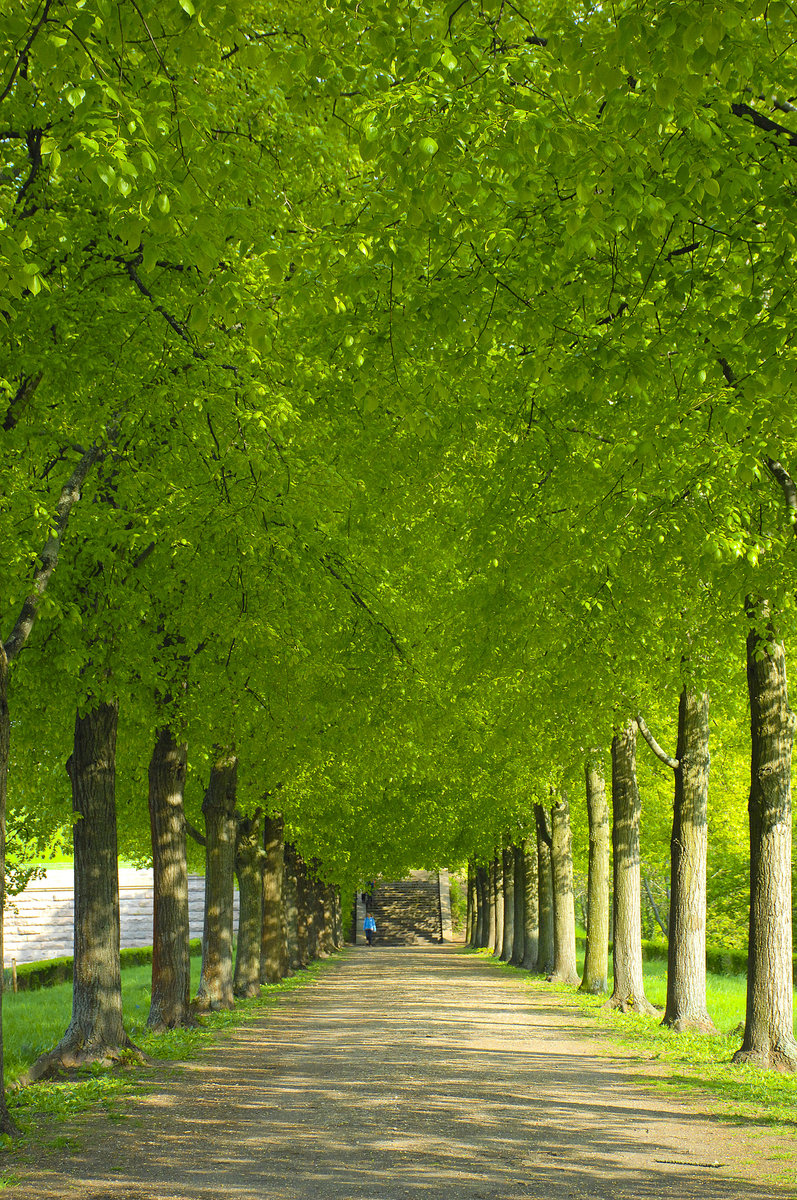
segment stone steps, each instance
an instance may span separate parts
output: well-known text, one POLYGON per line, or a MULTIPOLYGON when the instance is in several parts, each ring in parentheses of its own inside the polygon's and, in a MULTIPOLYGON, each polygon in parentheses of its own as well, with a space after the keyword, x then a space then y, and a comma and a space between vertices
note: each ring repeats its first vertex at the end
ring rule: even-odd
MULTIPOLYGON (((410 945, 420 943, 434 943, 450 939, 450 909, 448 903, 448 872, 414 871, 407 879, 395 881, 380 881, 374 889, 369 905, 377 926, 376 944, 391 945, 410 945)), ((361 917, 357 929, 362 930, 361 917)))

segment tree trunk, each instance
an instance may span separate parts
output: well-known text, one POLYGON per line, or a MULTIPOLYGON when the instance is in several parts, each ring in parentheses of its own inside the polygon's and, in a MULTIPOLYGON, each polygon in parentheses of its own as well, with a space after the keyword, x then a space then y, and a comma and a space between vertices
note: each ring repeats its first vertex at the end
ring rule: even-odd
POLYGON ((295 871, 297 906, 297 950, 300 967, 305 967, 310 963, 310 950, 312 935, 312 914, 310 905, 308 901, 308 880, 305 863, 299 854, 295 854, 295 871))
POLYGON ((495 855, 494 860, 493 882, 495 899, 495 939, 491 948, 495 957, 500 957, 503 946, 504 912, 503 865, 501 855, 495 855))
POLYGON ((514 944, 514 922, 515 908, 514 885, 514 849, 511 845, 504 848, 502 854, 503 908, 504 917, 503 926, 503 932, 500 956, 502 961, 509 962, 512 956, 514 944))
MULTIPOLYGON (((7 783, 10 752, 10 735, 11 729, 7 695, 8 681, 8 663, 2 640, 0 640, 0 968, 3 963, 3 916, 5 909, 6 812, 7 808, 7 783)), ((5 1099, 3 1056, 2 1013, 3 973, 0 969, 0 1133, 18 1136, 20 1131, 10 1116, 5 1099)))
POLYGON ((488 906, 486 926, 487 940, 484 948, 494 951, 495 945, 497 920, 496 885, 496 861, 493 857, 488 864, 487 870, 488 874, 487 883, 487 902, 488 906))
POLYGON ((62 1039, 53 1050, 36 1061, 25 1078, 29 1083, 87 1063, 118 1061, 124 1052, 140 1055, 123 1029, 120 954, 120 927, 115 796, 115 762, 118 703, 99 703, 84 716, 76 715, 73 752, 66 767, 72 784, 73 810, 78 818, 73 825, 74 865, 74 951, 72 1019, 62 1039))
POLYGON ((284 934, 286 950, 287 974, 291 974, 301 966, 299 947, 298 927, 299 923, 298 910, 297 856, 293 846, 286 843, 284 849, 284 934))
POLYGON ((698 693, 684 686, 680 697, 673 819, 671 839, 671 891, 668 927, 668 967, 666 1008, 663 1023, 680 1031, 716 1032, 706 1006, 706 894, 707 816, 709 768, 709 698, 707 692, 698 693))
POLYGON ((788 705, 785 652, 771 625, 768 604, 748 602, 748 615, 758 622, 747 637, 747 671, 751 713, 751 780, 749 800, 750 854, 750 896, 747 1007, 743 1044, 732 1060, 788 1071, 797 1070, 797 1045, 793 1030, 791 858, 791 759, 795 717, 788 705))
POLYGON ((263 852, 260 847, 260 810, 253 817, 238 819, 237 824, 235 850, 235 872, 238 880, 239 896, 239 915, 233 988, 234 996, 244 998, 252 998, 260 995, 260 960, 263 919, 263 852))
POLYGON ((587 934, 584 972, 580 989, 593 995, 607 992, 608 972, 609 892, 609 821, 603 765, 595 761, 588 761, 585 769, 589 835, 587 934))
POLYGON ((554 966, 548 981, 565 983, 575 987, 579 982, 576 963, 575 916, 573 878, 572 843, 569 803, 566 793, 561 792, 552 806, 552 856, 554 927, 554 966))
POLYGON ((554 963, 554 921, 551 849, 551 834, 548 814, 542 805, 534 804, 537 835, 538 881, 538 954, 536 970, 540 973, 547 975, 552 971, 554 963))
POLYGON ((321 889, 320 898, 320 905, 323 918, 319 943, 319 947, 322 957, 328 957, 335 949, 334 921, 335 903, 334 888, 328 884, 324 884, 321 889))
POLYGON ((511 959, 512 964, 518 966, 522 965, 525 951, 525 857, 522 844, 514 846, 514 938, 511 959))
POLYGON ((211 769, 210 780, 202 805, 206 828, 206 868, 202 967, 196 1002, 200 1011, 228 1009, 234 1007, 232 969, 233 915, 236 821, 234 816, 237 782, 237 759, 232 751, 220 752, 211 769))
POLYGON ((340 891, 337 885, 333 885, 334 923, 334 948, 338 950, 342 949, 344 942, 340 891))
POLYGON ((477 948, 484 948, 488 944, 489 930, 489 876, 487 867, 479 864, 476 869, 476 884, 477 900, 476 923, 476 939, 475 944, 477 948))
POLYGON ((186 852, 186 835, 183 799, 187 760, 186 743, 177 744, 169 727, 163 727, 158 732, 149 767, 149 806, 153 861, 153 945, 151 1001, 147 1025, 158 1032, 194 1023, 190 1008, 190 969, 188 879, 186 852))
POLYGON ((476 889, 475 870, 473 861, 469 859, 467 866, 466 916, 465 938, 466 944, 472 947, 475 945, 476 927, 476 889))
POLYGON ((286 950, 282 927, 284 872, 284 822, 281 816, 265 817, 263 839, 265 859, 263 874, 263 917, 260 959, 260 983, 274 984, 284 977, 287 967, 286 950))
POLYGON ((632 719, 615 735, 612 742, 612 797, 613 819, 612 833, 614 878, 614 929, 613 952, 614 990, 608 1003, 612 1007, 650 1013, 655 1011, 645 997, 642 964, 640 858, 639 825, 641 805, 636 779, 635 750, 637 725, 632 719))
POLYGON ((525 891, 524 898, 524 954, 521 966, 528 971, 536 971, 539 952, 539 921, 540 905, 538 887, 539 866, 536 839, 528 838, 523 841, 525 891))

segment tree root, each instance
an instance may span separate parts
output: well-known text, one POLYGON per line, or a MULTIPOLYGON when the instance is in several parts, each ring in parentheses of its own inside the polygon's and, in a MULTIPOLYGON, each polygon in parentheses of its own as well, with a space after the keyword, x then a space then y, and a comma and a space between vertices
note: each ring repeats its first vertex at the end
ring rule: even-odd
POLYGON ((731 1063, 748 1063, 763 1069, 773 1070, 781 1073, 788 1074, 797 1072, 797 1045, 786 1047, 770 1046, 761 1048, 739 1049, 731 1059, 731 1063))
POLYGON ((107 1067, 139 1065, 152 1065, 152 1060, 128 1039, 120 1045, 94 1044, 81 1044, 77 1041, 65 1039, 52 1050, 39 1057, 19 1080, 19 1086, 27 1086, 34 1083, 73 1077, 84 1067, 94 1064, 107 1067))
POLYGON ((613 995, 607 1001, 604 1007, 624 1013, 642 1013, 648 1015, 657 1015, 661 1012, 643 996, 639 998, 632 995, 624 996, 613 995))

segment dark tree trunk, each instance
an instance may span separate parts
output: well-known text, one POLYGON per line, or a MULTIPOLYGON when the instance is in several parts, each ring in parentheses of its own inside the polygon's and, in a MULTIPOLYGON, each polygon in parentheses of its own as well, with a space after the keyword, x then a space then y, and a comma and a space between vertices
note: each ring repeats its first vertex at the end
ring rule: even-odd
POLYGON ((99 703, 84 716, 76 715, 73 752, 66 766, 72 783, 73 809, 78 818, 73 825, 74 867, 74 959, 72 1019, 62 1039, 52 1051, 40 1058, 28 1072, 27 1081, 38 1080, 93 1061, 117 1061, 124 1052, 139 1054, 123 1029, 120 954, 120 929, 115 796, 115 761, 118 703, 99 703))
POLYGON ((706 881, 709 760, 709 698, 707 692, 697 693, 684 686, 680 697, 673 819, 671 839, 671 893, 668 929, 668 967, 666 1008, 663 1023, 678 1030, 715 1031, 706 1006, 706 881))
POLYGON ((748 613, 757 623, 747 637, 747 671, 751 713, 751 782, 749 800, 750 852, 750 899, 747 1003, 744 1042, 733 1060, 789 1071, 797 1070, 797 1045, 793 1030, 791 851, 791 760, 795 718, 788 704, 785 652, 771 625, 768 604, 748 602, 748 613))
POLYGON ((284 933, 286 950, 287 974, 291 974, 301 966, 298 929, 299 925, 297 867, 297 857, 293 846, 286 843, 284 849, 284 933))
MULTIPOLYGON (((7 692, 8 686, 8 663, 2 640, 0 640, 0 967, 4 961, 3 954, 3 916, 5 909, 6 812, 7 808, 7 783, 10 752, 10 721, 7 692)), ((8 1111, 5 1097, 3 1057, 2 1011, 3 973, 0 969, 0 1133, 17 1136, 19 1131, 8 1111)))
POLYGON ((475 944, 477 948, 484 948, 488 944, 489 932, 489 875, 487 867, 479 864, 476 869, 477 910, 476 915, 476 939, 475 944))
POLYGON ((237 759, 231 750, 219 754, 211 769, 210 780, 202 805, 206 828, 206 870, 202 967, 196 1002, 200 1011, 228 1009, 234 1007, 232 966, 234 875, 235 867, 237 759))
POLYGON ((322 916, 321 932, 319 942, 319 949, 322 957, 328 957, 335 949, 335 936, 334 932, 335 920, 335 895, 334 888, 327 883, 321 886, 320 899, 320 909, 322 916))
POLYGON ((539 952, 539 918, 540 906, 538 886, 538 878, 539 868, 536 838, 526 838, 523 844, 525 892, 524 897, 524 954, 521 966, 528 971, 536 971, 539 952))
POLYGON ((494 857, 494 867, 493 882, 495 898, 495 939, 492 948, 494 957, 500 957, 503 946, 504 909, 503 866, 501 854, 494 857))
POLYGON ((641 806, 636 777, 635 751, 637 727, 635 721, 630 721, 616 734, 612 742, 612 799, 613 819, 612 832, 614 879, 614 929, 613 952, 614 990, 608 1003, 612 1007, 650 1013, 655 1011, 645 997, 642 962, 639 819, 641 806))
POLYGON ((516 966, 522 965, 525 951, 525 857, 522 844, 514 847, 514 936, 511 961, 516 966))
POLYGON ((262 983, 274 984, 284 977, 287 967, 286 950, 282 927, 283 907, 284 845, 283 837, 284 822, 281 816, 265 817, 263 839, 265 859, 263 874, 263 918, 260 963, 260 979, 262 983))
POLYGON ((235 997, 252 998, 260 995, 260 961, 263 919, 263 852, 260 847, 260 824, 261 814, 259 810, 253 817, 238 819, 235 848, 235 872, 238 880, 239 896, 239 916, 233 989, 235 997))
POLYGON ((186 852, 186 833, 183 800, 187 759, 187 744, 176 742, 169 728, 163 727, 158 731, 149 769, 149 806, 153 859, 153 947, 151 1003, 147 1024, 154 1031, 163 1031, 194 1023, 190 1008, 190 969, 188 879, 186 852))
POLYGON ((501 960, 507 962, 511 960, 514 944, 514 922, 515 908, 514 885, 514 849, 511 845, 504 848, 502 854, 503 910, 504 916, 502 941, 500 955, 501 960))
POLYGON ((487 883, 487 916, 486 927, 487 939, 485 947, 493 952, 495 947, 497 920, 496 883, 496 861, 493 857, 488 864, 487 870, 488 874, 487 883))
POLYGON ((467 871, 466 914, 465 941, 471 947, 475 945, 476 917, 476 891, 475 870, 472 860, 468 860, 467 871))
POLYGON ((552 862, 554 914, 554 966, 548 980, 576 986, 579 982, 576 964, 575 915, 573 879, 572 844, 569 803, 566 793, 562 791, 552 806, 552 862))
POLYGON ((588 897, 586 952, 581 990, 593 994, 603 994, 607 991, 608 975, 609 889, 610 836, 605 782, 602 764, 590 760, 586 765, 586 792, 589 828, 588 897))
POLYGON ((306 967, 310 961, 310 951, 312 935, 312 915, 311 908, 308 902, 308 881, 305 863, 301 856, 296 853, 295 860, 295 870, 297 905, 297 949, 300 967, 306 967))
POLYGON ((337 885, 333 885, 334 923, 334 949, 339 950, 343 947, 344 941, 340 892, 337 885))
POLYGON ((539 973, 547 975, 551 973, 554 963, 554 920, 550 822, 546 811, 542 805, 535 804, 534 808, 537 836, 538 882, 538 955, 536 969, 539 973))

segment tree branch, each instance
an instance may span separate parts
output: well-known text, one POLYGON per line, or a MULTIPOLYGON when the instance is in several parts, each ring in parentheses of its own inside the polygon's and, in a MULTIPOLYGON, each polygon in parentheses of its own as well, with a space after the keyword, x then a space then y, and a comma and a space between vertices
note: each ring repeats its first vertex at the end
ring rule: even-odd
POLYGON ((27 402, 35 392, 39 385, 44 374, 40 370, 36 375, 23 377, 21 382, 8 408, 4 419, 3 430, 9 432, 14 429, 27 402))
POLYGON ((100 444, 96 443, 86 451, 67 482, 62 489, 57 507, 52 531, 42 551, 34 576, 31 590, 23 603, 12 633, 4 645, 5 653, 9 662, 15 659, 25 644, 31 632, 43 597, 57 564, 63 537, 73 508, 80 498, 80 490, 89 472, 100 456, 100 444))
POLYGON ((675 771, 679 769, 680 765, 680 761, 668 755, 662 748, 652 735, 643 718, 638 714, 636 719, 638 727, 643 737, 654 753, 663 763, 675 771))
POLYGON ((780 486, 787 504, 793 529, 797 536, 797 485, 792 477, 780 462, 765 455, 764 462, 770 473, 780 486))
POLYGON ((791 146, 797 146, 797 134, 781 124, 773 120, 749 105, 741 103, 733 103, 731 108, 735 116, 749 118, 754 126, 768 132, 786 136, 791 146))
POLYGON ((186 831, 191 837, 195 841, 203 847, 207 845, 207 840, 188 820, 184 815, 184 822, 186 831))
POLYGON ((654 914, 655 918, 665 936, 668 940, 668 930, 660 914, 659 909, 653 897, 648 881, 646 872, 642 871, 642 879, 646 894, 654 914))

